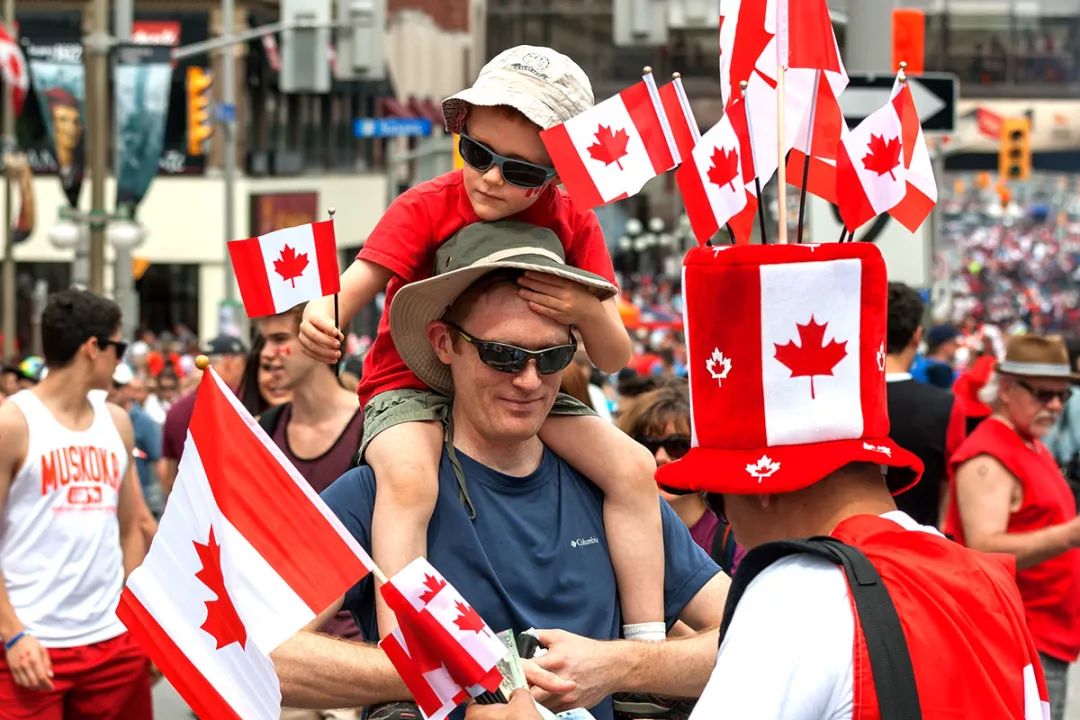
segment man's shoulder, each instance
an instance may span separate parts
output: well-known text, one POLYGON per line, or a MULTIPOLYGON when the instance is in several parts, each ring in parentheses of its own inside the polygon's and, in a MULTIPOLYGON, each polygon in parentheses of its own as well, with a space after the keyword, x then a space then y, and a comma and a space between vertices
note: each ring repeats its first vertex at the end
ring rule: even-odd
POLYGON ((179 398, 170 406, 166 414, 166 427, 174 423, 182 423, 186 427, 193 412, 197 393, 197 391, 190 391, 179 398))

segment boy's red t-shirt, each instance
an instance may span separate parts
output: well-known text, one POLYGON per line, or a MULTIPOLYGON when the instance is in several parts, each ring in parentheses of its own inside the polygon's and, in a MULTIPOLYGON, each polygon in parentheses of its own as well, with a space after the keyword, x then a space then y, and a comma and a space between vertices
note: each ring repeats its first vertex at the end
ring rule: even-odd
MULTIPOLYGON (((389 311, 395 295, 404 284, 428 278, 432 274, 435 252, 441 244, 466 225, 481 221, 472 208, 464 187, 462 171, 456 170, 413 187, 395 199, 366 240, 357 257, 384 267, 394 273, 386 288, 386 298, 375 341, 365 359, 358 394, 362 406, 379 393, 397 389, 423 389, 427 387, 408 367, 398 353, 392 341, 389 323, 389 311)), ((506 219, 519 221, 551 229, 562 242, 567 263, 615 282, 613 264, 595 213, 577 209, 562 189, 548 185, 534 204, 524 211, 506 219)))

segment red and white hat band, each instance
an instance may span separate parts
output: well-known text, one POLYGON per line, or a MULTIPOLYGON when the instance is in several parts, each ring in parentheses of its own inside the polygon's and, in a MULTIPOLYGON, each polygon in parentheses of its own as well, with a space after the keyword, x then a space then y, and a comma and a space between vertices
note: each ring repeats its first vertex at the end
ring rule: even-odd
MULTIPOLYGON (((684 268, 684 292, 696 301, 686 304, 686 324, 693 412, 692 431, 694 446, 732 449, 780 446, 884 436, 888 429, 884 392, 884 355, 885 315, 882 309, 864 313, 868 302, 883 301, 885 277, 883 262, 866 262, 866 257, 827 257, 836 254, 832 246, 795 246, 775 257, 781 262, 762 263, 758 252, 755 261, 724 263, 725 257, 689 259, 684 268)), ((702 254, 727 253, 737 250, 702 248, 702 254)))

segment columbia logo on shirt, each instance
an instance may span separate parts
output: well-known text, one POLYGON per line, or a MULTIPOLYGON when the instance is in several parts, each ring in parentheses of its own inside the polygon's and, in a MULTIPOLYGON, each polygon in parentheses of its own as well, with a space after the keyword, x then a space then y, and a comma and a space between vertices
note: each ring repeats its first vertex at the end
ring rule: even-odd
POLYGON ((572 540, 570 544, 572 548, 576 548, 585 546, 590 545, 598 544, 599 542, 598 538, 594 536, 589 538, 580 538, 572 540))

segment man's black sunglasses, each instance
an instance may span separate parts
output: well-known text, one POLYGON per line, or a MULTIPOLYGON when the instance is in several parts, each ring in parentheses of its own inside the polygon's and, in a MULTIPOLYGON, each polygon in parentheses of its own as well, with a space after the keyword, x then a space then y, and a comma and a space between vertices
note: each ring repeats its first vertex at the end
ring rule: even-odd
POLYGON ((535 359, 538 372, 544 375, 555 373, 565 369, 573 359, 577 349, 576 339, 571 335, 569 343, 539 350, 529 350, 504 343, 477 339, 453 323, 442 321, 449 327, 459 334, 462 338, 475 347, 481 361, 487 365, 502 372, 513 374, 521 373, 530 359, 535 359))
POLYGON ((477 171, 486 172, 493 164, 497 165, 504 180, 510 184, 521 188, 532 189, 541 187, 557 174, 556 169, 496 154, 492 149, 463 133, 459 140, 459 152, 463 160, 477 171))
POLYGON ((691 438, 686 435, 675 434, 662 437, 639 435, 634 436, 634 440, 645 447, 655 456, 658 451, 663 448, 668 457, 674 460, 680 459, 687 454, 691 446, 691 438))
POLYGON ((1063 405, 1068 401, 1071 393, 1071 389, 1059 390, 1053 390, 1036 388, 1025 381, 1020 379, 1016 379, 1017 384, 1023 388, 1035 398, 1040 404, 1047 405, 1051 403, 1054 399, 1058 399, 1063 405))
POLYGON ((99 337, 97 338, 99 347, 103 349, 110 346, 114 347, 117 359, 122 359, 127 351, 128 343, 124 341, 113 340, 99 337))

